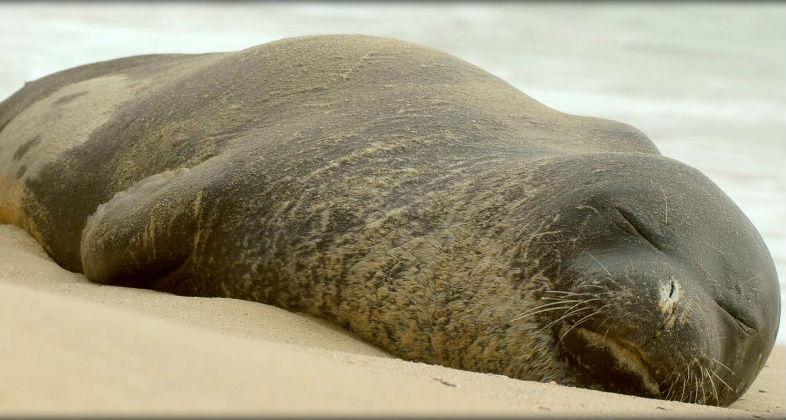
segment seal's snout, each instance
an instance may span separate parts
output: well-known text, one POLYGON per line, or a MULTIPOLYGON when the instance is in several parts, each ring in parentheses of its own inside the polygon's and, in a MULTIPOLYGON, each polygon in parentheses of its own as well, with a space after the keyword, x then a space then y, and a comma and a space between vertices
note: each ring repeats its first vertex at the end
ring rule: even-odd
POLYGON ((556 330, 557 340, 574 367, 577 378, 585 386, 602 390, 646 397, 715 404, 735 399, 725 383, 731 387, 732 378, 724 355, 718 352, 718 337, 707 332, 718 330, 716 313, 705 304, 711 300, 708 290, 691 283, 692 275, 674 265, 665 263, 662 254, 639 250, 613 248, 605 251, 597 250, 581 252, 565 273, 577 279, 568 296, 585 298, 584 310, 567 316, 556 330))
POLYGON ((699 282, 696 274, 682 269, 677 264, 666 264, 661 253, 647 259, 634 251, 613 249, 605 252, 598 250, 582 252, 564 273, 577 279, 569 292, 551 292, 556 295, 565 294, 565 301, 581 297, 583 301, 564 316, 555 330, 556 339, 574 368, 576 377, 583 386, 619 393, 714 405, 728 405, 744 392, 753 380, 756 370, 747 368, 748 358, 756 354, 757 338, 753 316, 738 305, 733 306, 718 295, 716 290, 699 282))

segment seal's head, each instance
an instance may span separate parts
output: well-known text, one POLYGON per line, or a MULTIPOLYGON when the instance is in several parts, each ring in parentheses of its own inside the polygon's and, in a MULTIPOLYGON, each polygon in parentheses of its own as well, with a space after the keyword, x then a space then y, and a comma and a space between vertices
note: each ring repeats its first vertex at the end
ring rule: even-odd
POLYGON ((548 163, 542 180, 549 204, 540 208, 560 209, 555 213, 541 215, 555 221, 548 229, 557 234, 542 238, 541 248, 550 250, 552 260, 557 262, 539 293, 539 306, 531 310, 551 330, 570 372, 566 383, 621 393, 726 406, 743 394, 765 363, 774 343, 779 321, 780 299, 774 264, 760 235, 740 210, 716 185, 695 169, 665 157, 649 154, 584 154, 548 163), (549 188, 548 173, 562 173, 559 184, 549 188))

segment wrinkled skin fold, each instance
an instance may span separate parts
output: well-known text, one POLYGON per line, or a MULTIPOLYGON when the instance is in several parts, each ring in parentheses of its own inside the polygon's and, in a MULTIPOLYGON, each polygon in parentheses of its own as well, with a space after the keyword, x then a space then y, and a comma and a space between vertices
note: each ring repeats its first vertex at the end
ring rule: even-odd
POLYGON ((57 263, 98 283, 147 288, 185 295, 229 297, 257 301, 326 318, 402 358, 458 368, 636 395, 726 406, 743 394, 764 364, 774 344, 781 309, 774 262, 754 226, 722 191, 697 170, 661 155, 651 141, 637 129, 618 122, 566 114, 548 108, 481 69, 445 53, 396 40, 361 36, 317 36, 287 39, 231 53, 131 57, 74 68, 34 81, 0 104, 0 222, 18 224, 36 238, 57 263))

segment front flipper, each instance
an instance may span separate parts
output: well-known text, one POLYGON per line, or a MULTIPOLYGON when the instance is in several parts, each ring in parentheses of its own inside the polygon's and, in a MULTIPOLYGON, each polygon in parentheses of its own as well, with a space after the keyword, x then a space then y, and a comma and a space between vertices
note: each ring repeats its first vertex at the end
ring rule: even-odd
POLYGON ((89 280, 96 283, 159 289, 165 288, 177 293, 177 289, 188 289, 186 284, 164 286, 160 283, 180 278, 185 281, 188 262, 197 241, 198 222, 201 218, 204 181, 194 170, 184 168, 158 174, 141 180, 128 189, 118 193, 108 202, 99 206, 96 211, 88 220, 81 239, 81 256, 84 272, 89 280))

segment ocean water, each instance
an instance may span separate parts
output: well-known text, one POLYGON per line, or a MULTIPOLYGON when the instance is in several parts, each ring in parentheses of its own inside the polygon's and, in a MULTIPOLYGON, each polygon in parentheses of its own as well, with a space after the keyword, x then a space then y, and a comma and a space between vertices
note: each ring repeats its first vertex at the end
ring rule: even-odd
MULTIPOLYGON (((394 37, 445 50, 490 71, 546 105, 570 113, 605 117, 632 124, 648 134, 664 154, 696 167, 710 177, 739 205, 765 238, 779 272, 782 301, 786 301, 786 62, 786 4, 681 4, 667 3, 601 4, 480 3, 390 4, 328 3, 315 4, 247 3, 227 4, 147 3, 111 4, 84 3, 48 4, 0 4, 0 98, 6 97, 31 80, 76 65, 130 55, 173 52, 188 53, 235 50, 290 36, 326 33, 359 33, 394 37)), ((779 343, 786 343, 785 318, 782 312, 779 343)))

